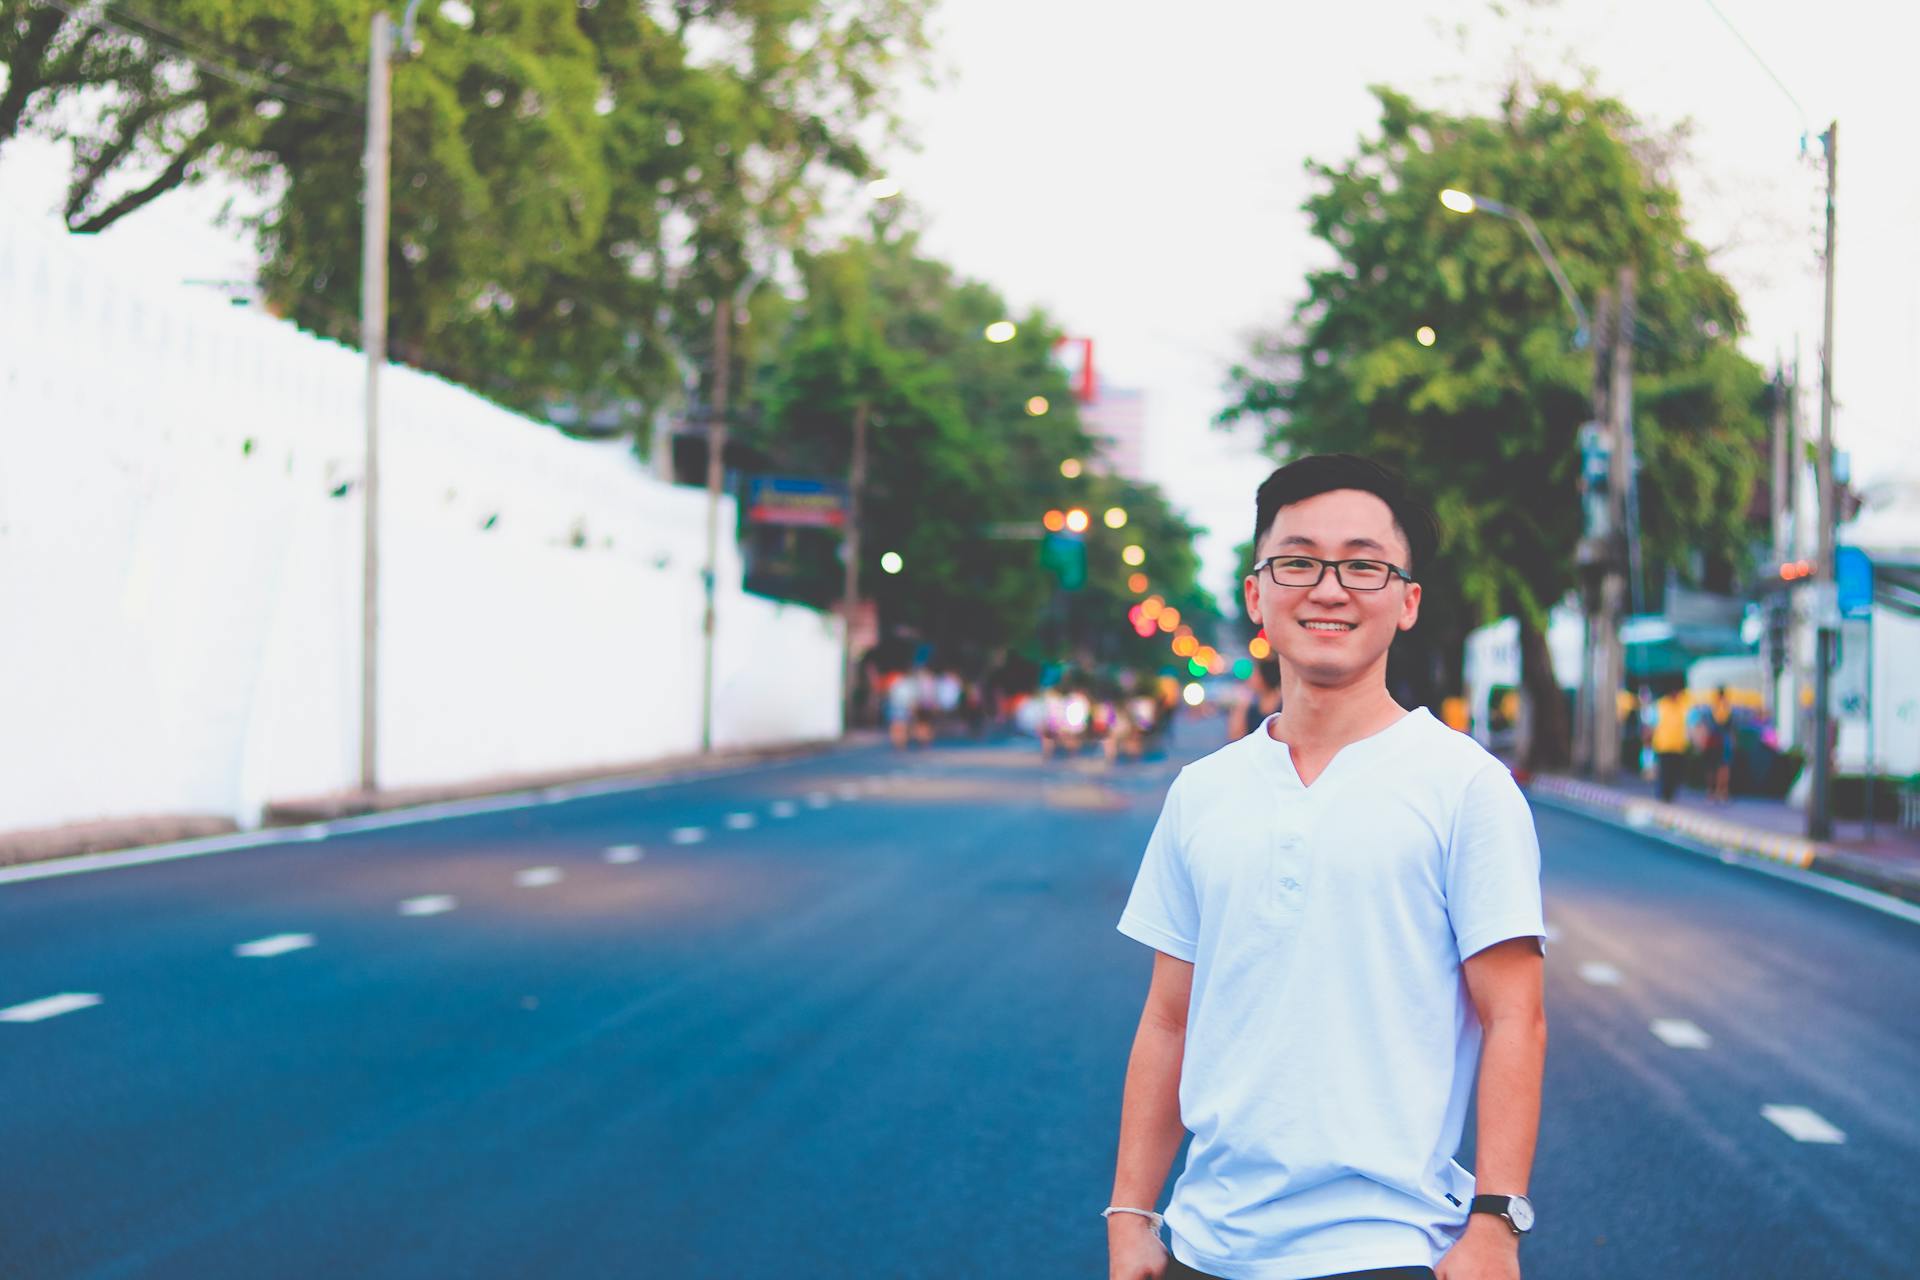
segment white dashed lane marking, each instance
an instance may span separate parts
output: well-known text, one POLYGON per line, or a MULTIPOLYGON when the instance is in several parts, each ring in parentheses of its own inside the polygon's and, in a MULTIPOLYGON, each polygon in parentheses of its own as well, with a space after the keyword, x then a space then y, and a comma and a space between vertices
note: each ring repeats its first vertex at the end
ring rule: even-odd
POLYGON ((681 827, 673 830, 670 835, 671 842, 678 845, 686 845, 698 843, 704 841, 706 837, 706 830, 701 827, 681 827))
POLYGON ((754 814, 747 812, 736 812, 726 816, 724 823, 729 830, 744 830, 754 828, 757 824, 757 818, 754 814))
POLYGON ((617 845, 608 847, 604 853, 605 860, 612 864, 629 864, 639 861, 644 855, 643 851, 639 845, 617 845))
POLYGON ((31 1023, 101 1004, 103 998, 96 994, 76 993, 63 993, 0 1010, 0 1022, 31 1023))
POLYGON ((770 815, 777 819, 785 819, 793 817, 798 811, 798 807, 793 801, 781 800, 773 803, 770 807, 770 815))
POLYGON ((1845 1134, 1811 1109, 1803 1106, 1774 1104, 1761 1107, 1762 1115, 1793 1139, 1803 1143, 1838 1144, 1845 1142, 1845 1134))
POLYGON ((1683 1019, 1654 1019, 1650 1025, 1651 1032, 1664 1043, 1673 1048, 1704 1050, 1711 1047, 1711 1038, 1705 1031, 1691 1021, 1683 1019))
POLYGON ((255 958, 268 958, 316 946, 314 935, 293 933, 272 936, 236 945, 234 949, 235 956, 255 958))
POLYGON ((519 887, 532 888, 545 887, 558 883, 562 878, 563 874, 560 868, 551 866, 524 869, 516 874, 515 882, 519 887))
POLYGON ((1622 981, 1622 973, 1612 965, 1600 962, 1590 962, 1581 965, 1578 971, 1581 978, 1590 984, 1598 986, 1619 986, 1622 981))
POLYGON ((448 895, 427 895, 404 900, 399 906, 400 914, 407 916, 424 916, 453 911, 457 905, 456 899, 448 895))

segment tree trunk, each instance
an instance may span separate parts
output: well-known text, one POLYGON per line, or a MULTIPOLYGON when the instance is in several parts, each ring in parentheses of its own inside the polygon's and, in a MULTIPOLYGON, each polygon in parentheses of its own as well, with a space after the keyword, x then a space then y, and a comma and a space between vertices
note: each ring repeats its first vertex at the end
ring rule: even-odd
POLYGON ((1524 714, 1529 728, 1522 746, 1521 765, 1531 772, 1552 771, 1567 768, 1571 738, 1567 703, 1555 674, 1545 633, 1532 624, 1525 611, 1516 611, 1519 628, 1524 714))

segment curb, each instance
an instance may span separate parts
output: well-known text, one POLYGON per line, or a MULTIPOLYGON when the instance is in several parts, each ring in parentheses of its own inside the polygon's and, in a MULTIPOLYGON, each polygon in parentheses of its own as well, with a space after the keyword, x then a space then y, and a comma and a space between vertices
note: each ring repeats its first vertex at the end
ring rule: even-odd
POLYGON ((1769 859, 1804 870, 1812 868, 1822 849, 1813 840, 1760 831, 1681 807, 1639 797, 1624 796, 1608 788, 1576 780, 1551 777, 1535 777, 1529 788, 1611 815, 1633 830, 1669 831, 1725 850, 1769 859))
POLYGON ((677 757, 625 769, 476 782, 466 785, 371 794, 347 793, 273 807, 271 821, 252 831, 235 830, 230 822, 221 831, 176 831, 173 819, 138 820, 119 826, 118 832, 147 834, 144 842, 100 843, 98 829, 117 824, 90 824, 64 847, 46 838, 59 830, 19 833, 33 838, 33 843, 0 834, 0 860, 0 884, 54 877, 75 872, 322 839, 328 836, 434 820, 444 817, 536 806, 727 775, 744 769, 845 753, 874 746, 874 735, 856 731, 841 738, 677 757))
POLYGON ((1524 789, 1525 793, 1554 807, 1657 839, 1673 848, 1775 876, 1853 900, 1920 923, 1920 880, 1888 874, 1878 867, 1862 867, 1857 856, 1808 839, 1758 831, 1733 823, 1571 779, 1536 777, 1524 789))

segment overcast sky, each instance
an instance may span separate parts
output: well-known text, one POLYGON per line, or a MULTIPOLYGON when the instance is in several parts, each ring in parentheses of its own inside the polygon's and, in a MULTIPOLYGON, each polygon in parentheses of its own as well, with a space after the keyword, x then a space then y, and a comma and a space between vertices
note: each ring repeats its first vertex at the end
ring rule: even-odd
MULTIPOLYGON (((1751 319, 1746 351, 1765 364, 1800 347, 1807 387, 1816 386, 1820 323, 1818 139, 1800 156, 1800 136, 1841 120, 1836 433, 1864 479, 1915 470, 1920 434, 1920 186, 1909 89, 1916 20, 1895 6, 1832 0, 1817 11, 1786 0, 1717 0, 1804 108, 1804 116, 1704 0, 1599 0, 1555 6, 1513 1, 1519 17, 1500 19, 1481 0, 1351 0, 1313 5, 1262 0, 1207 0, 1182 7, 1131 0, 946 0, 935 19, 940 84, 908 92, 904 106, 920 148, 892 162, 926 226, 929 249, 1025 306, 1042 305, 1073 333, 1095 338, 1104 379, 1150 394, 1150 469, 1192 519, 1208 527, 1206 584, 1218 592, 1232 577, 1231 547, 1249 535, 1252 491, 1269 466, 1253 446, 1208 427, 1224 402, 1223 373, 1252 331, 1284 319, 1322 253, 1305 233, 1306 159, 1343 160, 1376 119, 1367 85, 1384 82, 1449 109, 1492 110, 1519 51, 1540 75, 1571 80, 1574 66, 1592 67, 1598 86, 1658 125, 1692 122, 1692 164, 1680 175, 1691 227, 1738 289, 1751 319)), ((234 236, 208 227, 222 197, 204 189, 173 194, 106 233, 103 246, 178 277, 245 276, 252 257, 234 236)), ((51 148, 25 141, 10 145, 0 169, 0 199, 49 209, 58 201, 61 162, 51 148)))
MULTIPOLYGON (((1752 324, 1746 351, 1766 363, 1801 346, 1806 385, 1817 385, 1821 187, 1817 137, 1801 157, 1802 114, 1704 0, 1618 0, 1530 7, 1503 21, 1483 3, 1410 0, 1311 4, 1224 0, 1181 6, 1114 0, 1098 5, 1050 0, 948 0, 937 19, 947 81, 907 99, 920 150, 899 157, 894 169, 927 221, 929 249, 1096 341, 1103 377, 1150 393, 1151 469, 1180 505, 1209 529, 1206 584, 1217 590, 1235 574, 1230 549, 1250 535, 1253 490, 1269 466, 1251 440, 1230 438, 1207 424, 1224 403, 1223 372, 1252 330, 1283 320, 1321 256, 1299 209, 1311 189, 1303 161, 1344 159, 1378 118, 1367 86, 1384 82, 1451 109, 1492 110, 1522 48, 1537 73, 1568 80, 1591 66, 1598 85, 1655 124, 1693 123, 1693 163, 1680 177, 1691 227, 1741 294, 1752 324)), ((1853 0, 1812 8, 1779 0, 1720 0, 1720 7, 1804 107, 1812 134, 1841 120, 1836 432, 1862 477, 1906 469, 1920 437, 1920 254, 1920 185, 1909 88, 1915 19, 1853 0)))

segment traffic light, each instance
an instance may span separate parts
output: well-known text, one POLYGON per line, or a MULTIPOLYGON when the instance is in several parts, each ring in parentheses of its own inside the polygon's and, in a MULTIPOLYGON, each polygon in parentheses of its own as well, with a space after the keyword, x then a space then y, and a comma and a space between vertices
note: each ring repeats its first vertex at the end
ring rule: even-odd
POLYGON ((1054 573, 1061 588, 1068 591, 1077 591, 1084 587, 1087 579, 1086 548, 1084 538, 1078 534, 1063 531, 1046 533, 1041 544, 1041 563, 1054 573))

